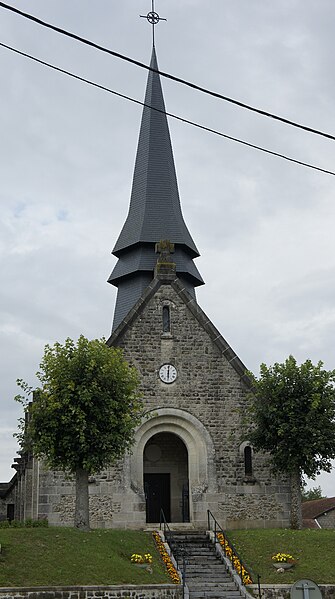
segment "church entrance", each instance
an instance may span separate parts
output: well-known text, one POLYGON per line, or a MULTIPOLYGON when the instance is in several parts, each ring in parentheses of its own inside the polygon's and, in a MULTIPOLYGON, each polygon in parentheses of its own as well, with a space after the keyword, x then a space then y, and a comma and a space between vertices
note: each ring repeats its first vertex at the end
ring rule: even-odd
POLYGON ((144 488, 146 500, 146 518, 148 523, 156 523, 160 521, 160 510, 162 509, 168 522, 189 522, 189 505, 188 454, 187 449, 183 441, 175 434, 162 432, 153 435, 145 445, 143 460, 144 488))
POLYGON ((171 517, 170 512, 171 505, 170 504, 170 474, 161 473, 155 474, 148 474, 144 474, 144 485, 146 500, 146 521, 149 523, 156 523, 160 521, 160 510, 162 509, 165 515, 166 520, 169 521, 171 517))

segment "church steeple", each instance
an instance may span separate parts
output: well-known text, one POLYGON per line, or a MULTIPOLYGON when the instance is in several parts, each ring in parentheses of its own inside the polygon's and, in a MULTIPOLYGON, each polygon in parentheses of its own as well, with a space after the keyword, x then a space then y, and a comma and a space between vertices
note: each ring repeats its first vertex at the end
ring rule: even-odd
MULTIPOLYGON (((199 254, 182 216, 172 149, 161 84, 159 74, 154 71, 149 71, 143 112, 138 144, 128 216, 112 253, 118 257, 118 261, 108 281, 118 287, 114 318, 113 329, 117 327, 139 298, 152 279, 157 259, 154 245, 162 239, 167 239, 175 244, 174 260, 176 264, 176 276, 181 279, 187 290, 195 297, 194 287, 204 283, 193 261, 199 254)), ((150 67, 158 71, 156 52, 153 46, 150 67)))

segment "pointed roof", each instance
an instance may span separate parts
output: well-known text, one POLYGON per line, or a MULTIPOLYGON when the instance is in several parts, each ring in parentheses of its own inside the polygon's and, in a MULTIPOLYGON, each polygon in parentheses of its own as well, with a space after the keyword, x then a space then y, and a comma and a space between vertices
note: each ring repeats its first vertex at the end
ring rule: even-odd
MULTIPOLYGON (((143 112, 134 173, 129 213, 112 253, 118 257, 128 248, 137 244, 155 243, 162 239, 167 239, 176 244, 182 245, 191 257, 200 256, 198 251, 184 221, 181 209, 173 155, 159 72, 149 71, 143 112)), ((156 52, 153 47, 150 67, 158 71, 156 52)), ((199 274, 200 279, 198 284, 202 284, 202 280, 199 274)))
POLYGON ((154 245, 162 240, 168 240, 175 245, 173 260, 176 266, 176 274, 195 300, 195 288, 204 282, 193 260, 199 255, 198 251, 184 221, 181 209, 173 154, 158 67, 155 49, 153 46, 150 68, 148 77, 137 151, 129 210, 127 218, 113 251, 118 260, 107 282, 118 287, 113 323, 113 331, 132 308, 153 279, 157 258, 154 245))

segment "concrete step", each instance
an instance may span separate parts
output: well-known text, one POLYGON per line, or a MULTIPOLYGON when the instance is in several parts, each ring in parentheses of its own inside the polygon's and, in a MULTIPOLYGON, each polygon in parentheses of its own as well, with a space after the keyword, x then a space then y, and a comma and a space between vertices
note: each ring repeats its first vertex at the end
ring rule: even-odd
POLYGON ((215 597, 226 596, 228 595, 234 597, 238 597, 242 596, 239 590, 234 589, 230 588, 219 588, 207 589, 203 589, 197 588, 199 589, 189 589, 190 597, 215 597))
POLYGON ((204 584, 200 586, 201 585, 193 584, 187 584, 190 592, 204 592, 202 593, 209 592, 214 593, 214 592, 218 595, 223 591, 227 592, 229 591, 234 592, 238 592, 234 584, 232 583, 224 585, 224 584, 220 585, 216 585, 204 584))
POLYGON ((190 555, 196 554, 201 555, 217 555, 214 549, 215 548, 208 547, 204 547, 201 545, 184 545, 174 544, 173 547, 177 547, 178 551, 184 551, 182 552, 187 553, 190 555))
POLYGON ((183 549, 185 549, 185 551, 206 551, 212 553, 214 553, 214 547, 208 547, 208 544, 204 543, 188 543, 190 544, 184 543, 175 543, 177 542, 171 544, 174 545, 183 549))
POLYGON ((201 582, 207 583, 208 582, 215 584, 225 584, 231 582, 231 578, 228 574, 224 575, 216 575, 214 576, 210 573, 202 573, 198 574, 194 573, 190 573, 186 571, 186 580, 191 582, 195 582, 198 584, 201 582))
MULTIPOLYGON (((215 589, 221 588, 224 589, 236 590, 235 583, 231 580, 223 582, 213 582, 209 580, 203 582, 201 585, 201 588, 210 590, 215 589)), ((192 589, 199 589, 199 583, 200 582, 191 580, 187 582, 189 588, 192 589)))
POLYGON ((194 553, 195 554, 187 553, 183 553, 181 554, 177 554, 185 558, 188 562, 189 563, 200 563, 202 562, 214 564, 215 563, 220 563, 220 558, 214 554, 208 553, 210 554, 194 553))
POLYGON ((184 551, 177 548, 177 552, 180 551, 178 552, 186 555, 184 556, 189 556, 190 558, 199 557, 203 557, 207 559, 207 558, 216 559, 218 558, 218 555, 213 551, 207 550, 209 551, 204 551, 200 549, 195 549, 192 551, 184 551))
POLYGON ((215 564, 211 567, 205 564, 201 567, 196 566, 192 564, 186 563, 186 572, 190 575, 204 576, 207 574, 211 576, 218 577, 222 576, 224 577, 228 577, 231 575, 227 571, 224 566, 219 564, 217 565, 215 564))
POLYGON ((194 577, 201 578, 199 577, 207 578, 216 579, 214 580, 220 579, 224 580, 231 579, 230 573, 223 567, 220 569, 213 569, 204 567, 200 570, 192 567, 186 564, 186 575, 189 577, 194 577))
POLYGON ((190 560, 186 560, 186 565, 191 568, 191 567, 199 571, 203 569, 208 569, 209 567, 214 570, 224 571, 226 570, 225 565, 220 561, 222 560, 218 559, 215 561, 213 561, 209 563, 205 561, 199 564, 190 560))
POLYGON ((173 532, 172 535, 174 538, 181 542, 185 542, 189 543, 194 542, 199 542, 208 540, 208 536, 204 533, 195 533, 187 534, 177 533, 173 532))
POLYGON ((198 588, 205 586, 209 584, 215 586, 228 585, 232 584, 234 587, 234 582, 230 579, 226 578, 216 579, 214 580, 208 577, 209 578, 203 578, 199 579, 198 577, 192 577, 194 576, 188 577, 186 576, 185 581, 186 579, 187 584, 189 584, 193 586, 197 584, 198 588))
POLYGON ((240 592, 238 591, 218 591, 220 592, 215 591, 211 592, 212 591, 206 591, 202 592, 202 591, 197 592, 193 591, 191 595, 191 591, 190 593, 190 598, 195 599, 237 599, 242 596, 240 592))

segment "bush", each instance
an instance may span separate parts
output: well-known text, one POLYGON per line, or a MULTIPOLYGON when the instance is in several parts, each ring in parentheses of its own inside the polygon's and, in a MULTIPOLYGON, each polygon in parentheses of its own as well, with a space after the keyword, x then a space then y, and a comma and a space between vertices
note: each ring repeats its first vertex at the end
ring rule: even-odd
POLYGON ((24 521, 14 520, 10 521, 8 520, 0 521, 0 528, 33 528, 48 527, 48 522, 46 519, 34 520, 30 518, 24 521))

